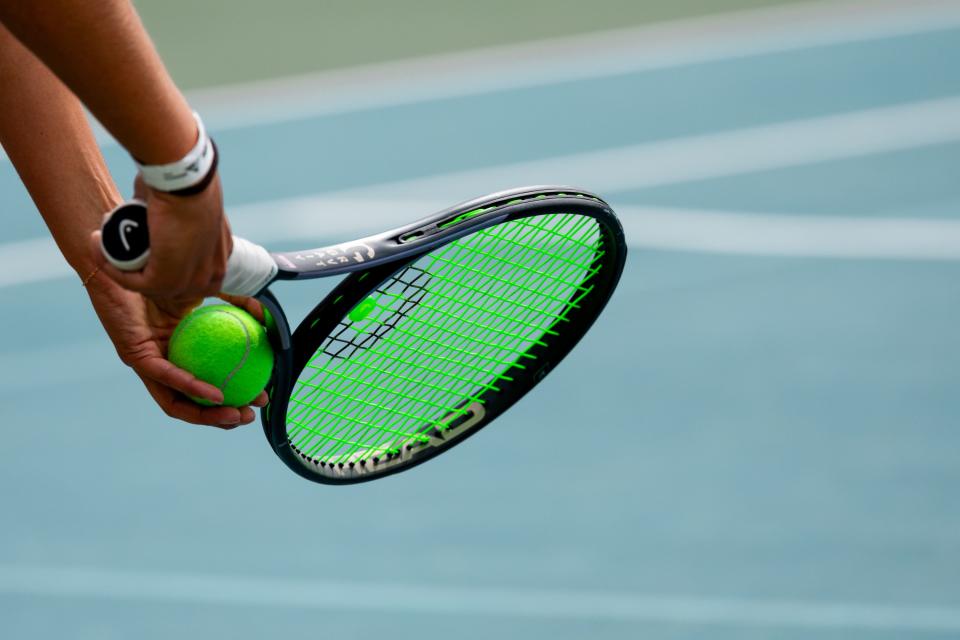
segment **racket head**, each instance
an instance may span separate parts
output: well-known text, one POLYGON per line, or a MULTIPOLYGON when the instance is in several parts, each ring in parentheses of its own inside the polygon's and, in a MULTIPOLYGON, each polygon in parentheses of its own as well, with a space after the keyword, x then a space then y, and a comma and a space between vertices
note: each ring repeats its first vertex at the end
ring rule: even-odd
MULTIPOLYGON (((564 187, 529 187, 472 200, 415 223, 365 241, 380 260, 352 273, 307 315, 285 345, 279 343, 276 372, 269 391, 272 400, 262 413, 264 431, 276 454, 296 473, 313 481, 330 484, 362 483, 414 467, 454 447, 498 417, 541 381, 574 347, 602 311, 618 283, 627 253, 622 228, 611 208, 595 194, 564 187)), ((276 317, 283 315, 269 291, 260 297, 276 317)), ((312 277, 301 272, 292 277, 312 277)))

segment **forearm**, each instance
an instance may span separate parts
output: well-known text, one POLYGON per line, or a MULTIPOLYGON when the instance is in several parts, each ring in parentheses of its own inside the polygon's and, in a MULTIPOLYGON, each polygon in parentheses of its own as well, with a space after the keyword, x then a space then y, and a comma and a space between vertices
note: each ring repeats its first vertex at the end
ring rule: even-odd
POLYGON ((94 269, 89 253, 89 234, 99 227, 102 215, 118 203, 121 198, 103 160, 79 101, 44 65, 0 25, 0 142, 9 156, 66 259, 82 277, 94 269))
POLYGON ((196 141, 197 130, 188 105, 170 78, 129 0, 46 0, 40 1, 0 0, 0 21, 62 79, 113 136, 141 163, 162 164, 178 160, 191 149, 196 141))

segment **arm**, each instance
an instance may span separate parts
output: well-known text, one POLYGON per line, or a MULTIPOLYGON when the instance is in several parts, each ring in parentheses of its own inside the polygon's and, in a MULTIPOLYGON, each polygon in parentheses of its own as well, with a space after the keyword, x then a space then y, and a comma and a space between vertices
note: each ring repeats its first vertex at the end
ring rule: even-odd
POLYGON ((161 164, 179 159, 194 145, 197 132, 190 108, 168 75, 132 6, 126 0, 46 0, 39 2, 0 0, 0 21, 59 77, 129 152, 142 163, 161 164))
POLYGON ((185 399, 180 393, 221 401, 222 393, 174 366, 163 357, 168 339, 180 317, 166 312, 141 295, 124 289, 101 273, 90 253, 90 234, 99 227, 102 215, 121 200, 77 100, 50 71, 0 25, 0 132, 0 140, 68 262, 87 283, 88 292, 97 313, 123 361, 136 371, 153 397, 168 415, 192 422, 224 426, 253 420, 251 408, 201 407, 185 399))
MULTIPOLYGON (((198 129, 186 101, 171 80, 129 0, 46 0, 39 2, 0 0, 0 22, 53 71, 140 163, 153 165, 171 163, 183 157, 197 143, 198 129)), ((229 228, 223 212, 219 178, 215 178, 202 193, 182 198, 140 186, 139 190, 151 209, 150 228, 153 250, 151 264, 141 273, 122 273, 105 264, 102 270, 127 288, 145 293, 157 300, 170 300, 182 306, 218 292, 232 244, 229 228)), ((92 252, 90 258, 99 262, 99 256, 92 252)))

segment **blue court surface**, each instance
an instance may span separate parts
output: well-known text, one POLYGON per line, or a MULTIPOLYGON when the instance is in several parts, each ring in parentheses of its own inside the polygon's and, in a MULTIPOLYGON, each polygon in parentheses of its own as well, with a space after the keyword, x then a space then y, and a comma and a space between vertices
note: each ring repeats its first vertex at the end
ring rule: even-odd
MULTIPOLYGON (((924 3, 926 14, 871 21, 856 16, 824 25, 781 25, 754 46, 676 42, 598 46, 575 60, 526 58, 473 92, 419 78, 402 100, 350 95, 335 107, 276 114, 245 101, 208 100, 235 231, 278 249, 345 240, 484 193, 531 182, 572 183, 605 195, 623 219, 631 251, 620 288, 594 330, 544 384, 496 424, 442 458, 389 480, 351 487, 314 486, 290 473, 271 453, 257 424, 229 433, 174 423, 155 407, 137 379, 117 360, 74 276, 61 266, 42 267, 52 248, 9 162, 0 162, 0 207, 3 213, 0 344, 3 439, 0 455, 0 634, 4 638, 254 638, 288 636, 439 638, 960 638, 960 51, 960 4, 924 3)), ((297 315, 306 312, 328 283, 280 285, 274 290, 297 315)), ((115 146, 104 147, 121 185, 132 179, 131 164, 115 146)))

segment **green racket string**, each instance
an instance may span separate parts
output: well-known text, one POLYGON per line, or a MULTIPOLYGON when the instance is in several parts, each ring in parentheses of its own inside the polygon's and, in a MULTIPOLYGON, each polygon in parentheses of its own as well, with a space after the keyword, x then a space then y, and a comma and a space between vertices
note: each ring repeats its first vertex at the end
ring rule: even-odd
MULTIPOLYGON (((361 428, 367 427, 368 429, 369 425, 364 422, 360 420, 356 421, 361 425, 361 428)), ((388 428, 387 433, 394 433, 394 429, 389 429, 388 428)), ((415 434, 410 437, 414 437, 414 439, 416 439, 415 434)), ((342 441, 342 437, 337 439, 342 441)), ((440 423, 440 424, 442 428, 442 423, 440 423)), ((337 437, 337 434, 335 434, 335 437, 337 437)), ((351 440, 352 443, 355 440, 351 440)), ((422 435, 419 437, 422 438, 422 435)))
POLYGON ((603 251, 599 225, 589 216, 565 214, 536 216, 497 225, 465 237, 426 254, 382 284, 343 319, 310 360, 296 381, 287 412, 287 434, 295 449, 321 464, 344 464, 389 457, 459 423, 484 397, 537 363, 529 349, 548 345, 551 339, 561 333, 566 314, 591 293, 591 280, 599 273, 603 251))

